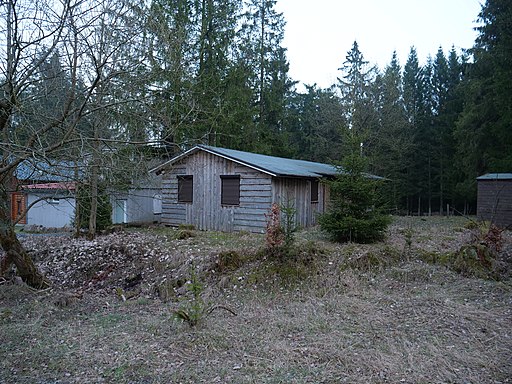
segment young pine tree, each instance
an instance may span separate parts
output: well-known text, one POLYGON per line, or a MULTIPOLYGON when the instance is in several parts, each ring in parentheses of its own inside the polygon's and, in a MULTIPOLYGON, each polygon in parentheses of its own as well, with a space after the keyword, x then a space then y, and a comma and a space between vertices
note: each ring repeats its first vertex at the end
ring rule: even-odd
POLYGON ((370 93, 370 85, 373 69, 366 70, 366 63, 356 41, 348 54, 340 70, 344 73, 339 85, 342 96, 342 104, 347 125, 341 130, 344 156, 339 171, 339 175, 333 180, 329 182, 330 192, 330 203, 326 213, 319 217, 319 221, 321 228, 337 241, 373 242, 381 239, 390 221, 389 216, 383 214, 379 202, 377 189, 379 180, 366 174, 367 166, 366 152, 368 147, 371 128, 376 123, 376 116, 370 93))
POLYGON ((380 240, 384 237, 385 231, 391 220, 390 216, 383 213, 383 207, 379 197, 379 186, 383 181, 364 172, 368 169, 368 161, 363 152, 363 145, 365 138, 365 131, 347 128, 342 131, 345 157, 341 160, 338 177, 328 182, 330 190, 330 202, 327 210, 319 219, 320 227, 336 241, 352 241, 360 243, 368 243, 380 240))
POLYGON ((350 241, 361 243, 368 243, 380 240, 384 237, 385 231, 391 220, 389 216, 383 213, 381 204, 379 200, 378 188, 383 180, 373 178, 364 172, 366 168, 366 160, 357 148, 360 147, 359 141, 354 137, 350 138, 352 150, 342 161, 339 175, 333 180, 329 182, 331 200, 327 211, 319 219, 320 227, 331 236, 333 240, 341 242, 350 241))

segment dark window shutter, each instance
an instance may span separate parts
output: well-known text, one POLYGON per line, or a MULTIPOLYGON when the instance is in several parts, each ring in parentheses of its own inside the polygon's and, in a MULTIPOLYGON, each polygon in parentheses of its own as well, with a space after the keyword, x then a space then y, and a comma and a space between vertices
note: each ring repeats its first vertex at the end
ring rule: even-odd
POLYGON ((193 203, 193 175, 182 175, 177 177, 178 181, 178 202, 187 203, 193 203))
POLYGON ((318 202, 319 194, 319 184, 318 180, 311 180, 311 202, 314 203, 318 202))
POLYGON ((222 175, 221 178, 221 205, 240 205, 240 175, 222 175))

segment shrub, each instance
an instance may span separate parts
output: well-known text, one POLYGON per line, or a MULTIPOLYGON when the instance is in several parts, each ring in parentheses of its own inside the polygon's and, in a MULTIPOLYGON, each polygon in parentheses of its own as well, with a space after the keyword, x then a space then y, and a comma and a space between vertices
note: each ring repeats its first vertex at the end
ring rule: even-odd
POLYGON ((266 232, 266 247, 265 251, 268 256, 283 259, 293 253, 294 243, 295 239, 294 234, 296 230, 295 221, 295 217, 296 209, 288 202, 284 207, 275 203, 272 206, 269 213, 265 215, 267 219, 266 232), (284 226, 281 223, 281 216, 283 216, 284 226))
POLYGON ((202 295, 204 288, 198 278, 193 265, 192 264, 190 282, 187 283, 187 290, 192 296, 190 300, 188 301, 180 308, 174 312, 174 318, 187 322, 191 328, 192 327, 198 324, 203 318, 205 313, 206 305, 202 297, 202 295))
POLYGON ((273 203, 268 214, 265 214, 267 220, 266 227, 266 247, 267 253, 271 256, 277 255, 284 243, 284 233, 283 229, 281 225, 281 212, 279 204, 273 203))
POLYGON ((319 223, 322 229, 330 235, 332 239, 339 242, 352 241, 360 243, 368 243, 377 241, 382 239, 391 220, 390 216, 383 214, 383 207, 379 198, 378 189, 382 181, 372 178, 363 172, 364 166, 364 160, 358 155, 348 157, 345 161, 344 168, 339 167, 340 173, 334 180, 328 182, 330 189, 331 201, 327 211, 319 217, 319 223))
POLYGON ((376 249, 367 250, 359 255, 351 255, 345 259, 341 266, 342 271, 349 269, 358 270, 364 272, 379 272, 392 265, 399 263, 402 259, 400 252, 393 248, 388 246, 384 246, 376 249))
POLYGON ((327 181, 330 188, 330 203, 326 212, 319 217, 319 223, 322 229, 330 235, 333 240, 341 242, 350 241, 362 243, 368 243, 380 240, 384 237, 387 226, 391 223, 391 218, 383 212, 384 205, 380 196, 380 192, 384 179, 374 177, 366 173, 368 166, 368 160, 364 154, 362 143, 368 139, 368 132, 364 130, 349 129, 342 131, 344 142, 342 151, 346 154, 338 166, 338 174, 333 180, 327 181))

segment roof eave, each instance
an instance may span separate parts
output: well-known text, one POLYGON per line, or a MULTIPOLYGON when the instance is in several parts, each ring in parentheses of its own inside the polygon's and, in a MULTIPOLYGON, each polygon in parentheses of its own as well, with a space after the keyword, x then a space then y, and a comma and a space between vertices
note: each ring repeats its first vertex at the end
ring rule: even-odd
POLYGON ((170 165, 200 150, 204 151, 208 153, 212 154, 250 168, 269 175, 275 177, 280 176, 265 169, 226 155, 204 147, 201 145, 197 145, 192 148, 186 151, 181 154, 176 156, 168 161, 150 170, 149 172, 158 174, 161 170, 170 165))
POLYGON ((174 157, 162 164, 148 171, 150 173, 154 173, 158 175, 163 169, 172 164, 188 156, 199 149, 199 146, 194 146, 188 150, 174 157))
POLYGON ((250 163, 242 161, 233 157, 223 154, 209 148, 207 148, 201 145, 196 146, 204 151, 209 153, 234 162, 241 165, 245 166, 258 171, 264 173, 273 177, 279 177, 280 175, 272 172, 268 170, 250 163))

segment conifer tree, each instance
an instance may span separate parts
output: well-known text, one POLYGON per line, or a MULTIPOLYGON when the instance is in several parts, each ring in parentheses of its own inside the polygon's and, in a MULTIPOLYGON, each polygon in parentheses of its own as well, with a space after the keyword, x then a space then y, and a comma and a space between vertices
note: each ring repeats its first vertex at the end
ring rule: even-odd
POLYGON ((375 174, 388 178, 390 182, 386 184, 387 192, 392 208, 397 212, 407 198, 408 188, 407 172, 410 167, 409 163, 412 153, 412 137, 410 127, 407 120, 403 96, 402 78, 401 69, 395 52, 390 63, 386 68, 383 75, 378 77, 376 81, 376 91, 379 95, 379 102, 377 106, 379 120, 378 129, 374 134, 371 156, 372 170, 375 174))
POLYGON ((327 182, 330 192, 330 201, 327 211, 319 217, 319 223, 322 229, 334 240, 340 242, 351 241, 361 243, 369 243, 384 239, 386 229, 391 221, 390 217, 383 213, 383 206, 379 193, 379 188, 383 181, 370 178, 365 172, 368 166, 367 158, 361 155, 360 150, 361 139, 356 135, 346 135, 345 142, 345 155, 340 164, 339 174, 334 180, 327 182))
POLYGON ((376 71, 376 67, 369 67, 368 63, 359 49, 358 43, 354 41, 352 48, 347 54, 342 67, 338 69, 343 73, 342 77, 338 79, 338 86, 341 93, 341 102, 342 110, 347 126, 349 136, 361 138, 361 153, 365 152, 370 143, 371 133, 375 129, 377 118, 371 92, 371 84, 374 79, 376 71))
POLYGON ((482 7, 478 20, 481 24, 476 28, 479 34, 472 49, 473 63, 468 65, 467 74, 461 86, 464 94, 464 108, 457 122, 455 135, 457 142, 457 156, 461 162, 460 172, 465 176, 458 184, 458 191, 465 194, 468 201, 474 202, 476 195, 476 177, 487 172, 509 172, 512 168, 512 68, 512 30, 510 22, 512 18, 512 2, 505 0, 487 0, 482 7))
POLYGON ((374 73, 374 68, 367 69, 367 63, 359 49, 356 41, 351 48, 342 67, 343 76, 339 80, 342 97, 342 109, 347 126, 342 127, 343 157, 339 169, 339 174, 335 179, 328 183, 330 190, 330 203, 327 211, 319 219, 320 227, 325 231, 336 241, 372 242, 382 239, 390 221, 388 216, 382 213, 382 203, 379 199, 377 187, 379 181, 367 176, 369 163, 367 155, 371 145, 369 138, 377 119, 374 101, 371 96, 371 77, 374 73))
POLYGON ((297 92, 291 97, 287 107, 287 113, 285 130, 289 138, 289 157, 295 157, 307 160, 326 163, 341 160, 341 127, 346 126, 340 111, 340 101, 334 89, 320 89, 316 85, 306 86, 306 93, 297 92))
POLYGON ((281 134, 283 129, 283 124, 285 116, 285 107, 294 85, 293 81, 288 76, 289 65, 286 56, 286 50, 282 45, 285 22, 282 14, 275 10, 276 0, 249 0, 246 5, 247 10, 242 21, 242 28, 240 32, 241 40, 240 48, 242 57, 246 58, 248 65, 254 70, 252 78, 248 79, 254 91, 254 103, 256 107, 254 121, 254 131, 250 133, 248 142, 253 142, 253 150, 264 153, 280 154, 280 149, 286 145, 281 134))

